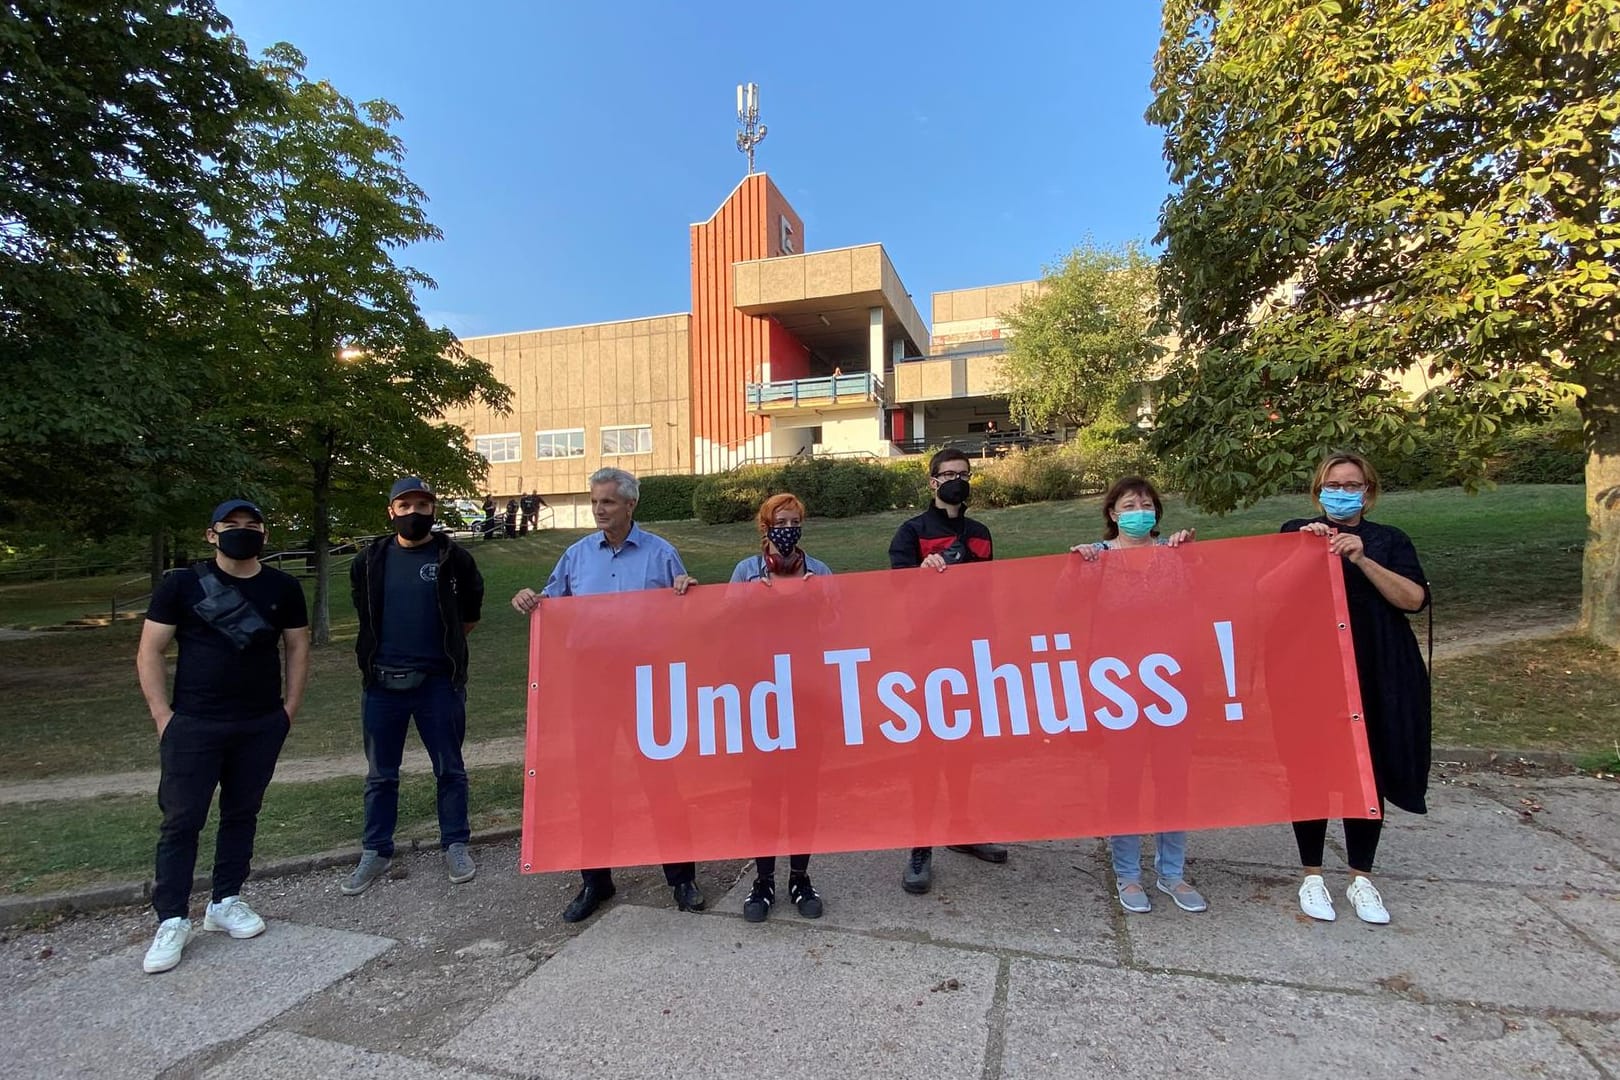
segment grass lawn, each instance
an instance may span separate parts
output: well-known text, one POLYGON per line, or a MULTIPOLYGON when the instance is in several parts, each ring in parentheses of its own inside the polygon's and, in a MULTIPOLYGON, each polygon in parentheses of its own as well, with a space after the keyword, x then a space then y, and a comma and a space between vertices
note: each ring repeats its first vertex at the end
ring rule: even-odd
MULTIPOLYGON (((150 878, 160 816, 154 796, 0 806, 0 828, 11 840, 0 848, 0 893, 40 894, 97 881, 126 881, 150 878)), ((358 844, 362 822, 363 777, 317 783, 271 784, 260 817, 255 853, 258 863, 358 844)), ((522 770, 517 765, 471 770, 473 829, 517 824, 521 805, 522 770)), ((402 779, 397 841, 404 845, 413 839, 434 840, 438 836, 434 803, 435 786, 432 776, 410 775, 402 779)), ((202 835, 197 868, 205 875, 211 867, 217 817, 212 816, 202 835)))
MULTIPOLYGON (((1438 631, 1487 619, 1506 621, 1529 609, 1575 612, 1579 598, 1581 545, 1586 531, 1581 486, 1514 486, 1471 497, 1456 489, 1392 494, 1381 503, 1375 516, 1411 533, 1433 584, 1438 631)), ((0 725, 0 781, 157 767, 155 736, 135 680, 133 657, 139 626, 128 623, 107 629, 0 642, 0 691, 7 703, 0 725)), ((506 602, 521 586, 540 586, 560 553, 581 532, 548 531, 517 540, 472 544, 488 587, 484 618, 472 639, 469 739, 522 733, 527 623, 506 602)), ((334 591, 332 646, 316 651, 308 697, 284 756, 315 757, 359 750, 359 682, 352 651, 355 624, 344 581, 334 591)), ((1001 558, 1049 554, 1100 534, 1100 499, 1088 498, 984 512, 1001 558)), ((905 514, 898 512, 839 520, 811 520, 805 546, 841 572, 883 568, 890 535, 905 514)), ((751 523, 709 527, 690 520, 651 526, 676 544, 699 581, 725 582, 737 560, 757 548, 757 535, 751 523)), ((1203 540, 1275 531, 1282 520, 1310 512, 1305 499, 1272 498, 1223 518, 1196 515, 1174 498, 1167 508, 1167 525, 1196 527, 1203 540)), ((0 626, 15 622, 11 611, 36 603, 22 586, 0 592, 0 626)), ((1515 746, 1542 745, 1529 729, 1515 746)), ((54 597, 58 582, 33 587, 54 597)))
POLYGON ((1537 748, 1569 752, 1614 762, 1620 751, 1620 654, 1574 636, 1518 642, 1437 663, 1434 684, 1435 743, 1443 745, 1503 748, 1537 748))
POLYGON ((146 576, 127 571, 119 574, 64 578, 54 581, 0 584, 0 626, 21 627, 56 625, 89 615, 107 616, 112 598, 116 595, 129 599, 148 591, 146 576))

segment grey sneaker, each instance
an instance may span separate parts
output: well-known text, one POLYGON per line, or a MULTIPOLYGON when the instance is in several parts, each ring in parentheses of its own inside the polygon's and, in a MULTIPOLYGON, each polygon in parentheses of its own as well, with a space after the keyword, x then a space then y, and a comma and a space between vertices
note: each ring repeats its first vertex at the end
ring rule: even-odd
POLYGON ((1151 901, 1139 881, 1118 882, 1117 887, 1118 898, 1121 905, 1128 912, 1140 914, 1150 912, 1152 908, 1151 901))
POLYGON ((360 861, 349 877, 339 888, 344 895, 357 895, 365 891, 390 870, 393 858, 368 849, 363 851, 360 861))
POLYGON ((444 855, 449 881, 453 884, 459 884, 470 880, 476 875, 476 866, 470 854, 466 843, 453 843, 445 849, 444 855))
POLYGON ((1193 887, 1183 880, 1167 881, 1161 878, 1157 882, 1158 890, 1170 896, 1179 909, 1190 912, 1204 912, 1208 906, 1203 896, 1193 887))

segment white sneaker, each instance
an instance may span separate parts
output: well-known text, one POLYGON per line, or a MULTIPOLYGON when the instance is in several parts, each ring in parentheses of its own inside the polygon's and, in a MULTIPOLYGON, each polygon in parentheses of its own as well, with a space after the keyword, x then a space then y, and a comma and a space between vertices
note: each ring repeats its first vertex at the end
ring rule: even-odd
POLYGON ((206 931, 224 931, 237 940, 251 938, 265 932, 265 921, 244 901, 237 895, 208 905, 202 927, 206 931))
POLYGON ((1380 894, 1368 878, 1357 875, 1347 890, 1347 897, 1354 905, 1357 916, 1364 922, 1377 925, 1384 925, 1390 923, 1390 916, 1383 904, 1380 894))
POLYGON ((1335 921, 1336 915, 1330 893, 1321 874, 1306 875, 1299 891, 1299 899, 1301 911, 1310 917, 1321 921, 1335 921))
POLYGON ((143 970, 147 973, 157 973, 169 970, 177 966, 181 960, 182 952, 192 932, 190 919, 182 916, 164 920, 160 923, 152 944, 146 953, 143 962, 143 970))

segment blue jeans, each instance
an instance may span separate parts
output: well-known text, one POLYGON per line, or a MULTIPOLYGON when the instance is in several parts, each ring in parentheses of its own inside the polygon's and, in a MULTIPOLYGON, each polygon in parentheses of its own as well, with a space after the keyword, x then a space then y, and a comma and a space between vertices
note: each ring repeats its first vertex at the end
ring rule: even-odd
MULTIPOLYGON (((1186 831, 1156 833, 1154 868, 1159 879, 1168 882, 1181 880, 1184 872, 1186 845, 1186 831)), ((1139 883, 1141 872, 1141 852, 1140 837, 1135 835, 1109 837, 1114 871, 1119 884, 1139 883)))
POLYGON ((461 752, 466 730, 465 688, 453 685, 448 675, 429 675, 419 687, 409 690, 364 689, 362 704, 362 722, 368 769, 364 801, 365 820, 362 847, 392 856, 397 819, 399 776, 406 736, 413 717, 437 779, 437 811, 442 847, 469 841, 468 779, 461 752))

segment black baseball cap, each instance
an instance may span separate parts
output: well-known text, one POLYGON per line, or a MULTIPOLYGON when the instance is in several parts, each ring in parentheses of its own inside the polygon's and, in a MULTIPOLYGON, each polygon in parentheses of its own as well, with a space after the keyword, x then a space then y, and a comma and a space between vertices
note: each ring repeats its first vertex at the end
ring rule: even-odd
POLYGON ((223 502, 216 506, 209 520, 211 524, 225 520, 229 515, 239 510, 244 510, 250 513, 262 524, 265 520, 264 514, 258 506, 249 501, 241 499, 231 499, 223 502))
POLYGON ((418 476, 408 476, 399 479, 392 486, 389 497, 390 502, 405 495, 419 492, 427 495, 436 501, 436 494, 428 484, 418 476))

